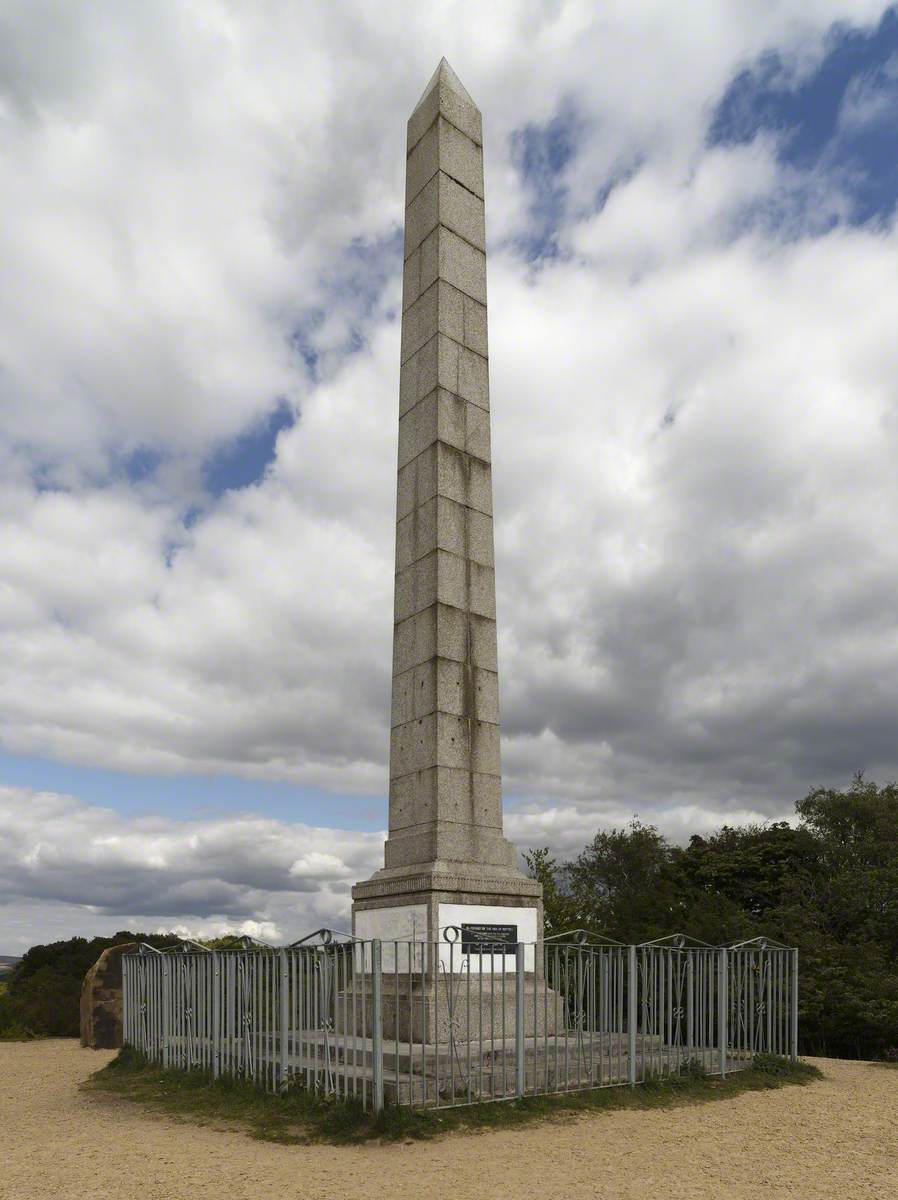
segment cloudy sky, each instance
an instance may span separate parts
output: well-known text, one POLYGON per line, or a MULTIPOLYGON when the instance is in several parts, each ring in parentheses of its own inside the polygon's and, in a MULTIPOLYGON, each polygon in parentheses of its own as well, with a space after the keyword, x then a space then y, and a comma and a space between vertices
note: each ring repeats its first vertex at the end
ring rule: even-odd
POLYGON ((380 866, 385 823, 405 120, 443 53, 484 111, 500 662, 507 832, 519 843, 573 854, 594 832, 639 814, 676 839, 729 822, 783 817, 813 785, 898 776, 898 342, 895 331, 898 266, 898 11, 877 0, 629 2, 405 3, 191 0, 0 0, 0 953, 41 940, 122 929, 245 930, 273 940, 348 921, 348 886, 380 866))

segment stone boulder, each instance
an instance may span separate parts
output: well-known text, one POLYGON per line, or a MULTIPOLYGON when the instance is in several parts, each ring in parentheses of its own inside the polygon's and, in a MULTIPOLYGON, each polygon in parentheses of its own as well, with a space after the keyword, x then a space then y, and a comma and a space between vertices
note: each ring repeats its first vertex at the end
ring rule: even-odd
POLYGON ((123 1045, 123 985, 122 954, 136 949, 137 943, 126 943, 107 948, 86 974, 82 987, 80 1005, 80 1023, 81 1043, 83 1047, 98 1049, 117 1049, 123 1045))

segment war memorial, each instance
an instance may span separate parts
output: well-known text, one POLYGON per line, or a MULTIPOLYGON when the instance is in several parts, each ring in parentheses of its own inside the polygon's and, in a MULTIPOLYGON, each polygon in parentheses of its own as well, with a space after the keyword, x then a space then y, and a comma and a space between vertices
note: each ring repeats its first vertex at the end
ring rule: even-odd
POLYGON ((379 1107, 390 1101, 421 1106, 452 1105, 548 1092, 637 1084, 647 1077, 680 1072, 688 1064, 723 1074, 749 1064, 758 1051, 797 1056, 797 953, 765 939, 713 947, 678 934, 638 946, 623 945, 597 931, 574 930, 544 938, 541 886, 520 870, 517 850, 503 835, 488 359, 484 169, 481 112, 444 58, 408 119, 399 409, 388 835, 383 869, 352 888, 352 933, 320 930, 281 949, 250 941, 230 952, 189 944, 162 953, 146 946, 123 956, 124 1039, 166 1065, 248 1077, 274 1090, 297 1086, 379 1107))
POLYGON ((443 59, 408 122, 400 393, 388 837, 383 871, 353 889, 353 933, 358 937, 438 939, 446 926, 500 925, 514 931, 512 941, 537 942, 541 935, 541 888, 519 870, 517 850, 503 837, 488 368, 484 185, 481 114, 447 62, 443 59))

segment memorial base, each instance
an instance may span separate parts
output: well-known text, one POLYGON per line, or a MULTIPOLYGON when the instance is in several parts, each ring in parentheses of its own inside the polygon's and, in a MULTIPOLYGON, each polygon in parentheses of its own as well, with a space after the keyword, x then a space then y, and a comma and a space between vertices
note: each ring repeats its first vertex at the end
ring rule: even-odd
MULTIPOLYGON (((444 1044, 475 1042, 481 1046, 514 1038, 517 1016, 517 980, 514 972, 495 975, 462 973, 451 974, 439 969, 436 978, 415 979, 411 973, 384 969, 381 992, 383 1037, 400 1043, 437 1048, 444 1044)), ((525 976, 523 986, 524 1036, 542 1036, 563 1031, 566 1025, 563 998, 531 973, 525 976)), ((366 976, 363 986, 352 992, 337 993, 335 1007, 335 1029, 343 1036, 373 1037, 373 990, 370 976, 366 976)))
MULTIPOLYGON (((392 955, 391 942, 445 943, 439 952, 443 969, 479 971, 482 954, 468 955, 462 946, 477 939, 484 947, 507 951, 505 970, 514 970, 513 947, 518 942, 526 946, 525 971, 541 970, 538 951, 543 938, 542 885, 514 870, 493 877, 473 864, 454 870, 432 863, 415 871, 384 871, 353 887, 353 935, 361 940, 381 939, 385 955, 392 955), (450 959, 449 942, 456 945, 450 959)), ((484 971, 503 970, 495 959, 484 962, 484 971)), ((384 968, 393 963, 386 957, 384 968)))

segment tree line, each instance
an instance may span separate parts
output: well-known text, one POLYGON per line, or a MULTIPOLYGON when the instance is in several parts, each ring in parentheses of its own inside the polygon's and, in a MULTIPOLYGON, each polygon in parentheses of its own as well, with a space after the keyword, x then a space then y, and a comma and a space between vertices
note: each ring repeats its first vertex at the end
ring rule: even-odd
MULTIPOLYGON (((144 943, 158 949, 176 947, 185 940, 173 933, 152 934, 123 930, 109 936, 88 939, 79 936, 49 944, 41 944, 33 946, 0 982, 0 1040, 20 1040, 38 1037, 78 1037, 80 1033, 80 994, 85 975, 107 948, 128 943, 144 943)), ((205 940, 200 943, 210 949, 233 949, 244 945, 241 935, 228 935, 205 940)))
POLYGON ((692 836, 685 847, 671 845, 654 826, 634 820, 627 828, 598 833, 575 859, 559 864, 543 848, 525 855, 533 875, 543 883, 547 935, 585 927, 631 945, 681 931, 714 945, 763 935, 799 948, 799 1046, 803 1054, 863 1058, 898 1058, 898 784, 879 786, 858 775, 846 791, 818 788, 796 804, 797 821, 723 828, 710 837, 692 836))

